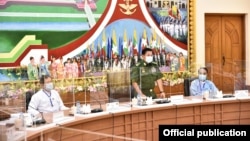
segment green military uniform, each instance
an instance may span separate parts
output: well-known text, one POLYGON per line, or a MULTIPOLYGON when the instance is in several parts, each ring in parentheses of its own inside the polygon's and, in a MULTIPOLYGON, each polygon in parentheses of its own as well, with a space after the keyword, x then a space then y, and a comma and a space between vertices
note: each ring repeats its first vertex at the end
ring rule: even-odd
MULTIPOLYGON (((146 63, 144 60, 140 60, 135 66, 132 66, 131 75, 131 80, 133 84, 133 82, 137 82, 137 83, 141 89, 142 92, 147 96, 152 96, 152 98, 156 98, 156 95, 154 91, 155 83, 155 81, 162 78, 163 76, 163 75, 159 69, 158 64, 154 62, 150 63, 146 63)), ((134 97, 136 92, 134 90, 134 94, 131 95, 134 95, 134 97)))

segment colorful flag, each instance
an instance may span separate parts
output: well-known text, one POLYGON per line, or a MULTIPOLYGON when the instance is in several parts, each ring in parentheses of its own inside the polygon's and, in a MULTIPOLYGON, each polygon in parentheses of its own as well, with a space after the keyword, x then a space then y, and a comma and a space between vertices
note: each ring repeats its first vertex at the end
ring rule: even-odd
POLYGON ((134 30, 133 39, 133 54, 138 54, 138 48, 137 41, 137 37, 136 30, 134 30))
POLYGON ((151 49, 152 47, 152 37, 149 37, 149 43, 148 44, 151 49))
POLYGON ((156 29, 152 29, 152 34, 151 39, 152 37, 151 43, 152 49, 156 49, 157 48, 157 44, 156 37, 157 39, 156 35, 157 37, 155 30, 156 29))
POLYGON ((105 31, 105 29, 102 34, 102 47, 101 51, 102 49, 101 54, 103 56, 107 56, 107 46, 105 45, 107 45, 106 41, 106 37, 105 33, 106 35, 105 31))
POLYGON ((118 49, 118 53, 120 57, 123 55, 123 40, 120 36, 119 38, 119 44, 118 49))
POLYGON ((127 37, 126 30, 124 30, 123 41, 123 51, 124 55, 128 56, 129 55, 128 52, 129 52, 128 47, 127 37))
POLYGON ((113 30, 112 37, 112 55, 118 55, 118 47, 116 38, 116 34, 115 30, 113 30))
POLYGON ((156 40, 152 39, 152 40, 151 44, 152 48, 156 48, 157 45, 156 40))
POLYGON ((100 41, 98 41, 97 50, 97 54, 96 55, 97 57, 101 57, 102 53, 101 55, 102 50, 101 49, 100 41))
POLYGON ((88 51, 86 51, 87 57, 88 59, 91 55, 90 46, 88 43, 86 50, 88 51))
POLYGON ((138 51, 139 55, 141 55, 142 51, 142 38, 141 36, 139 40, 138 51))
POLYGON ((149 45, 148 44, 148 43, 146 30, 144 27, 143 36, 142 34, 142 38, 141 41, 142 39, 141 44, 142 50, 149 45))
POLYGON ((107 50, 107 57, 110 59, 112 56, 112 39, 108 39, 107 50))
POLYGON ((133 55, 133 45, 131 39, 130 39, 128 43, 128 54, 131 58, 133 55))

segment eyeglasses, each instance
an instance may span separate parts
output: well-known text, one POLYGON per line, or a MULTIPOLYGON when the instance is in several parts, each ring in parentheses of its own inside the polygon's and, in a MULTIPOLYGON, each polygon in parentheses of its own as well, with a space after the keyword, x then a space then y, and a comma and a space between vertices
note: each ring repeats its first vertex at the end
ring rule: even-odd
POLYGON ((203 75, 207 75, 207 73, 198 73, 201 75, 202 74, 203 75))

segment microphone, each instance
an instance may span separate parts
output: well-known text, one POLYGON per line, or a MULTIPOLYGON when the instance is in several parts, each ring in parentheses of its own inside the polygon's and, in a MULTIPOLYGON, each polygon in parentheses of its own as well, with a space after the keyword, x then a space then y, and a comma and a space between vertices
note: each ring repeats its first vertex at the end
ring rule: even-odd
MULTIPOLYGON (((46 120, 45 120, 42 112, 38 112, 41 114, 42 119, 34 120, 33 121, 33 125, 44 124, 46 123, 46 120)), ((37 110, 31 106, 28 106, 31 108, 37 110)))
POLYGON ((46 120, 45 120, 42 112, 40 112, 40 113, 42 117, 42 119, 37 120, 33 121, 33 124, 37 125, 41 124, 45 124, 46 122, 46 120))

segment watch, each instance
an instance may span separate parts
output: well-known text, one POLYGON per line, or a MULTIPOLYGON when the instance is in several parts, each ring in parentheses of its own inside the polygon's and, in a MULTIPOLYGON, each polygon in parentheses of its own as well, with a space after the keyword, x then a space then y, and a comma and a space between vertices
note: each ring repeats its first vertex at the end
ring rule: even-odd
POLYGON ((160 91, 160 93, 164 93, 164 91, 160 91))

